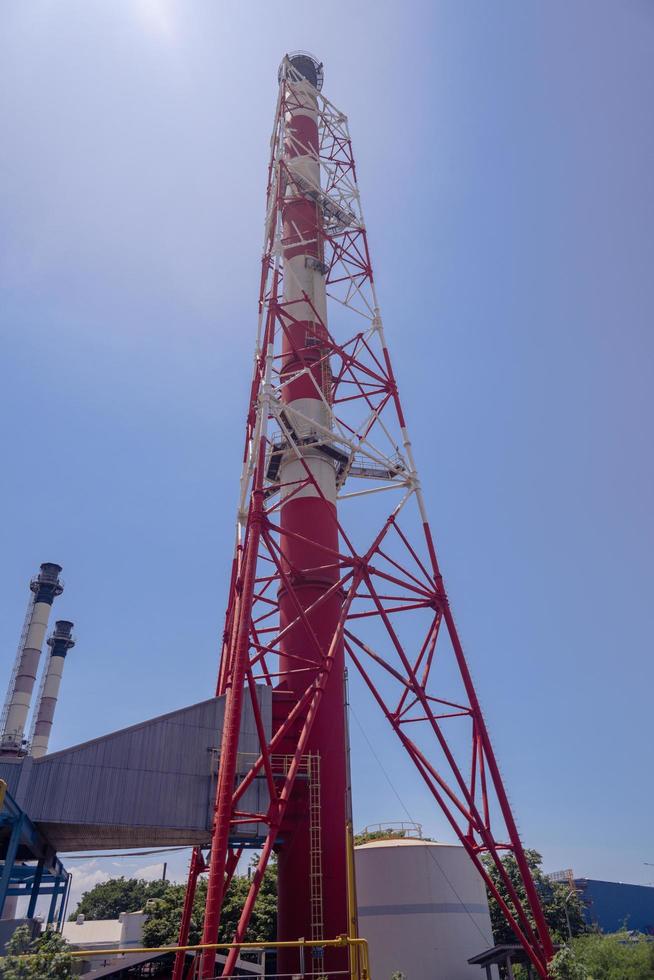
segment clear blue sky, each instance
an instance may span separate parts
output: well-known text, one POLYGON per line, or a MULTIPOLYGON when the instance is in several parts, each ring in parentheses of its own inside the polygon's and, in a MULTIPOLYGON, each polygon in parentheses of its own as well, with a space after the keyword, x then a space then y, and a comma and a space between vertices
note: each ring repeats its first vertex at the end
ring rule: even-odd
MULTIPOLYGON (((227 583, 244 415, 254 335, 266 163, 278 62, 285 51, 306 47, 325 61, 325 93, 349 114, 384 317, 452 602, 524 841, 542 851, 547 869, 572 866, 578 874, 638 882, 654 879, 651 770, 654 675, 652 664, 652 347, 654 200, 654 8, 649 0, 366 2, 230 2, 213 0, 5 0, 0 7, 0 305, 3 474, 0 636, 3 676, 8 677, 27 597, 26 583, 43 559, 62 563, 67 587, 55 613, 75 620, 78 642, 67 667, 52 745, 55 749, 209 696, 213 690, 227 583)), ((355 711, 410 813, 435 837, 448 833, 371 705, 357 699, 355 711)), ((355 723, 353 729, 356 825, 406 817, 355 723)))

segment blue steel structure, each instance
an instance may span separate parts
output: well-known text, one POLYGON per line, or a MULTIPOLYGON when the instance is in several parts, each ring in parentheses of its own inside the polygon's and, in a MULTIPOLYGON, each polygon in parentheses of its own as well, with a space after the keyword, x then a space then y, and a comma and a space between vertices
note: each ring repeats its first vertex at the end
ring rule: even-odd
POLYGON ((57 928, 61 929, 70 887, 71 876, 58 858, 54 849, 35 825, 7 791, 4 782, 0 781, 0 797, 2 805, 0 812, 0 857, 2 870, 0 877, 0 918, 3 914, 6 898, 11 897, 29 898, 27 918, 33 918, 39 897, 50 896, 46 925, 56 924, 57 928))

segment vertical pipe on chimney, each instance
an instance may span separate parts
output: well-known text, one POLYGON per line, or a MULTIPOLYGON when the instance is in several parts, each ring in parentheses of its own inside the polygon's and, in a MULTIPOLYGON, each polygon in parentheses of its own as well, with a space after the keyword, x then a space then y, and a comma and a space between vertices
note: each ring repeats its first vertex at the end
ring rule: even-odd
POLYGON ((27 626, 21 641, 6 704, 6 711, 0 744, 1 751, 11 753, 20 753, 24 751, 24 734, 49 617, 54 598, 63 592, 63 584, 59 581, 60 565, 53 563, 43 563, 40 567, 40 573, 30 582, 30 588, 33 594, 27 626))
POLYGON ((46 754, 52 727, 66 654, 75 644, 72 634, 73 622, 60 620, 55 622, 55 628, 47 642, 50 649, 50 656, 46 667, 39 701, 36 707, 35 721, 31 741, 31 755, 38 758, 46 754))

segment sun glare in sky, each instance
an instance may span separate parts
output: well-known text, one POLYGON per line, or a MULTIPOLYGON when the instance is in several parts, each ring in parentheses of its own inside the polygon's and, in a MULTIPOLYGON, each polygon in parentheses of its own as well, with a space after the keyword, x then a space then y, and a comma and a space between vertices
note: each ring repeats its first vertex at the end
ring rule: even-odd
POLYGON ((139 19, 145 28, 150 32, 169 42, 173 41, 176 35, 174 6, 171 0, 138 0, 135 6, 139 19))

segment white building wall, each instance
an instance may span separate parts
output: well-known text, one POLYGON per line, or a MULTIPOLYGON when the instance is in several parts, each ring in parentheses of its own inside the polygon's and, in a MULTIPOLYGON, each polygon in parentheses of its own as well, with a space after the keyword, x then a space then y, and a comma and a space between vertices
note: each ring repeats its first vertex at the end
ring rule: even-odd
POLYGON ((119 918, 121 923, 120 948, 127 948, 132 947, 137 948, 143 946, 143 930, 147 917, 147 913, 143 911, 128 913, 121 913, 119 918))

